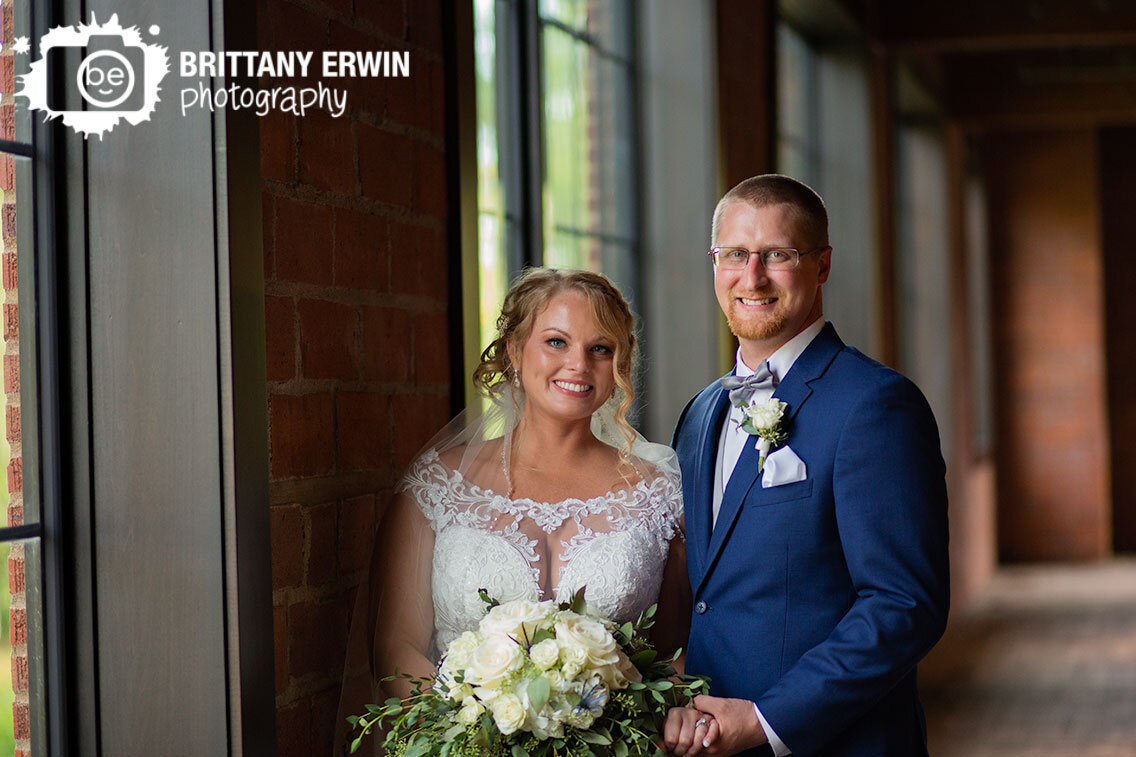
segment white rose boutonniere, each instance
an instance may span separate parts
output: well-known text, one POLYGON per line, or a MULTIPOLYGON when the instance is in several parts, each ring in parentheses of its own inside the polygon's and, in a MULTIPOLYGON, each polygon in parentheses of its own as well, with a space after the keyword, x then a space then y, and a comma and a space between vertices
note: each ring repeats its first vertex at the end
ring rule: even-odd
POLYGON ((787 403, 772 397, 764 402, 758 403, 746 403, 742 405, 743 419, 740 425, 746 433, 758 437, 757 448, 759 452, 758 475, 762 473, 764 463, 769 452, 783 445, 789 437, 784 421, 784 414, 788 407, 787 403))

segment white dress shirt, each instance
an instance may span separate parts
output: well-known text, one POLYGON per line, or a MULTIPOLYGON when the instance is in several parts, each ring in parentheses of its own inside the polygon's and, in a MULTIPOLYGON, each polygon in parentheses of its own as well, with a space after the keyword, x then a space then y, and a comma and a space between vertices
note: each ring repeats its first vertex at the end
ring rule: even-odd
MULTIPOLYGON (((731 406, 726 420, 721 430, 715 467, 712 507, 712 523, 716 522, 726 486, 747 442, 756 443, 751 435, 741 429, 742 412, 739 408, 731 406)), ((775 351, 766 361, 776 384, 786 375, 794 363, 825 326, 823 315, 805 329, 775 351)), ((775 755, 781 757, 790 754, 790 750, 778 736, 767 721, 755 703, 754 709, 775 755)), ((740 346, 736 358, 736 375, 743 378, 755 374, 757 369, 750 367, 743 361, 740 346)), ((753 395, 752 402, 763 402, 772 396, 773 390, 758 390, 753 395)))

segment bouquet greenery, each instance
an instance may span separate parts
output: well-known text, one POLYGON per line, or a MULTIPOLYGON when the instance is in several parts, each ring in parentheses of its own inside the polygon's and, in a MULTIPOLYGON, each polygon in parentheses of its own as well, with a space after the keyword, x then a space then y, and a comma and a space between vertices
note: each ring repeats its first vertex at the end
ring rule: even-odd
POLYGON ((559 757, 563 755, 593 755, 597 757, 662 756, 660 727, 670 706, 685 706, 696 694, 705 693, 706 678, 677 676, 673 666, 681 651, 662 660, 643 633, 653 625, 656 606, 652 606, 635 622, 618 625, 587 613, 583 588, 568 603, 513 601, 502 604, 480 591, 489 608, 476 631, 467 632, 448 645, 434 680, 395 675, 409 681, 415 692, 405 701, 394 697, 379 705, 368 705, 366 714, 347 718, 356 735, 350 747, 353 754, 365 736, 377 727, 386 731, 382 744, 388 755, 454 757, 472 755, 491 757, 559 757))

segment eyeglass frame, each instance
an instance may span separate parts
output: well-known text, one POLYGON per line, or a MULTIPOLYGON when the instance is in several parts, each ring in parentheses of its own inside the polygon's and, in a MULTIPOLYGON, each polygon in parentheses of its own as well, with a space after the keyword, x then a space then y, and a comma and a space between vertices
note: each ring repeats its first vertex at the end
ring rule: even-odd
POLYGON ((747 253, 745 264, 735 269, 726 270, 743 270, 748 267, 749 261, 754 255, 758 255, 763 268, 769 268, 766 264, 766 256, 775 251, 791 252, 795 254, 794 264, 790 267, 775 270, 795 270, 799 268, 802 256, 824 251, 830 247, 825 246, 802 252, 798 248, 790 247, 771 247, 756 251, 740 246, 714 246, 706 254, 711 256, 715 267, 721 267, 718 261, 718 257, 722 251, 731 250, 741 250, 747 253))

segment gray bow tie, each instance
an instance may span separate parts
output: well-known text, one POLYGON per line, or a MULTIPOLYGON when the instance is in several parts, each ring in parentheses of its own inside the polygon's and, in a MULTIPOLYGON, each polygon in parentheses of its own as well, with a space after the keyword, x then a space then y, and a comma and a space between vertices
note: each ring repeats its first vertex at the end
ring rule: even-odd
POLYGON ((723 388, 729 391, 729 399, 731 404, 736 407, 740 407, 743 402, 749 402, 756 390, 761 389, 775 389, 778 383, 768 367, 768 361, 763 361, 756 373, 743 379, 733 375, 723 377, 720 381, 723 388))

